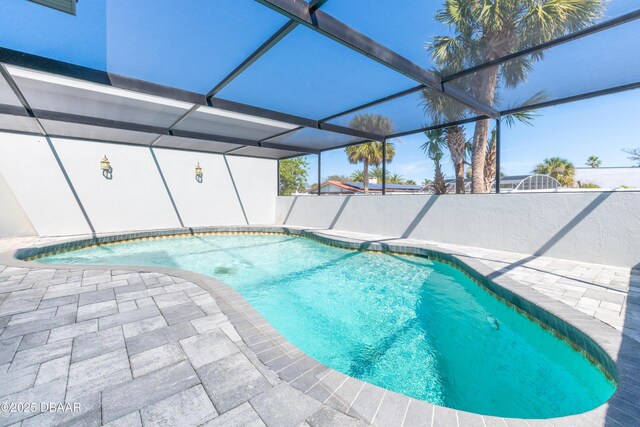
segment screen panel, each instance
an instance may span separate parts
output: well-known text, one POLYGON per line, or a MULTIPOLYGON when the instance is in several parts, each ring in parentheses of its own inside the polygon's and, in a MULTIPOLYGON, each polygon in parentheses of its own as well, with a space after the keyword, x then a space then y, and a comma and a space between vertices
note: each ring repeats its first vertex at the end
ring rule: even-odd
POLYGON ((332 16, 400 54, 424 68, 432 68, 430 57, 425 48, 435 34, 446 33, 446 28, 434 19, 435 14, 442 5, 442 1, 406 0, 396 2, 385 0, 351 0, 347 1, 330 1, 323 5, 322 10, 332 16))
MULTIPOLYGON (((452 15, 446 13, 444 1, 405 0, 401 2, 395 2, 384 0, 351 0, 349 1, 329 1, 322 10, 397 52, 425 68, 437 67, 432 54, 427 48, 437 37, 454 37, 459 33, 456 26, 447 26, 446 19, 452 15), (438 20, 437 15, 444 13, 444 21, 438 20)), ((527 9, 513 20, 517 24, 511 27, 510 33, 521 35, 508 42, 497 40, 490 45, 500 47, 496 52, 480 50, 480 54, 468 55, 461 61, 449 62, 448 73, 459 71, 514 52, 549 41, 560 36, 566 35, 605 21, 623 16, 639 9, 640 5, 637 0, 602 0, 588 3, 584 8, 575 7, 576 14, 581 14, 580 18, 572 19, 563 19, 571 16, 571 9, 567 8, 558 12, 553 10, 553 4, 563 6, 562 2, 548 2, 543 20, 536 20, 536 13, 526 15, 527 9)), ((475 26, 475 34, 482 35, 484 27, 480 25, 483 2, 477 2, 477 10, 461 21, 475 26)), ((503 16, 510 16, 507 8, 503 6, 503 16)), ((495 23, 497 18, 490 18, 487 22, 495 23)), ((531 5, 539 6, 540 2, 530 2, 531 5)), ((507 6, 513 3, 503 2, 507 6)))
POLYGON ((414 81, 304 26, 299 26, 219 93, 220 97, 265 108, 314 119, 319 119, 362 104, 377 98, 415 86, 414 81))
POLYGON ((66 14, 32 2, 18 0, 0 2, 0 38, 3 47, 87 67, 200 93, 208 92, 287 21, 285 17, 251 0, 218 0, 214 1, 182 0, 94 0, 77 2, 76 15, 66 14))
POLYGON ((268 140, 267 142, 271 143, 289 145, 316 150, 322 150, 351 143, 359 139, 351 136, 314 128, 304 128, 294 132, 288 133, 268 140))
POLYGON ((200 93, 207 93, 286 22, 287 18, 251 0, 218 0, 212 1, 186 0, 109 0, 106 11, 107 69, 112 72, 200 93))
MULTIPOLYGON (((542 58, 530 58, 524 69, 522 59, 510 61, 500 66, 498 84, 493 103, 494 107, 503 111, 509 109, 540 102, 550 102, 563 98, 634 83, 640 82, 640 19, 632 22, 542 51, 542 58), (521 78, 508 80, 512 76, 521 76, 521 78), (510 81, 518 84, 509 85, 510 81)), ((481 85, 483 74, 492 71, 482 71, 450 82, 478 96, 485 92, 486 87, 481 85)))
POLYGON ((107 71, 107 0, 102 0, 80 1, 77 5, 76 15, 67 14, 29 1, 0 1, 0 40, 2 40, 2 47, 101 70, 107 71))
POLYGON ((360 116, 381 116, 391 121, 391 134, 405 132, 442 124, 449 122, 467 119, 475 116, 474 112, 452 98, 445 96, 434 90, 427 88, 404 96, 353 112, 337 117, 328 122, 347 127, 352 126, 352 122, 360 116))

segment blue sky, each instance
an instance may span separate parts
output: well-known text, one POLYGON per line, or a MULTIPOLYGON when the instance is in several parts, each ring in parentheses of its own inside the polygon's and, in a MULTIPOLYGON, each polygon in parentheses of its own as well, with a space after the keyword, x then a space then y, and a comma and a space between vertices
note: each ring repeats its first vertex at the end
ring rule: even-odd
MULTIPOLYGON (((76 18, 24 0, 0 1, 0 46, 6 47, 198 92, 206 93, 285 22, 284 17, 252 0, 81 0, 76 18)), ((220 97, 310 118, 318 119, 363 103, 416 85, 413 81, 306 28, 300 26, 223 90, 220 97)), ((556 155, 566 157, 580 167, 589 155, 599 155, 605 166, 630 166, 621 148, 640 146, 635 123, 640 111, 640 92, 635 91, 542 110, 533 127, 518 125, 503 132, 503 171, 508 174, 528 173, 542 158, 556 155)), ((640 23, 635 22, 549 50, 544 61, 536 65, 527 82, 514 90, 503 91, 498 106, 515 106, 540 90, 550 99, 640 80, 640 23)), ((424 45, 435 36, 449 31, 432 18, 442 2, 429 0, 405 0, 398 2, 383 0, 329 0, 322 9, 424 67, 432 67, 424 45)), ((397 156, 388 169, 418 182, 433 175, 433 167, 418 149, 425 137, 416 134, 396 142, 397 156)), ((375 108, 391 117, 399 131, 422 127, 428 122, 413 97, 375 108)), ((342 149, 323 155, 323 175, 348 174, 360 166, 348 165, 342 149)), ((638 0, 609 0, 603 20, 637 9, 638 0)), ((314 159, 310 172, 311 182, 316 176, 314 159)), ((452 174, 449 163, 445 162, 447 176, 452 174)), ((286 142, 296 144, 295 135, 286 142)))

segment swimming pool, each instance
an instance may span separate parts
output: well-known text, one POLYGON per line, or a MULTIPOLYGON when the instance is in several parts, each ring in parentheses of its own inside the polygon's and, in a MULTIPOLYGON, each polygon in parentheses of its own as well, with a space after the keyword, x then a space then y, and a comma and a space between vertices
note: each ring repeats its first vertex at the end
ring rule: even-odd
POLYGON ((499 300, 454 267, 421 257, 354 251, 328 246, 305 238, 283 235, 219 234, 132 242, 88 248, 42 258, 40 262, 86 264, 159 266, 194 271, 222 280, 237 290, 286 338, 303 351, 324 364, 351 376, 430 403, 482 414, 523 418, 545 418, 585 412, 607 401, 616 386, 580 352, 499 300))

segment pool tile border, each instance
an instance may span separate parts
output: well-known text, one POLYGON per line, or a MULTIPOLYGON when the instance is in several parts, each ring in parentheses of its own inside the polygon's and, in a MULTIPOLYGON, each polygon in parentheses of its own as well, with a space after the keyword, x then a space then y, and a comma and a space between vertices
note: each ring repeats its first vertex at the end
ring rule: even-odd
MULTIPOLYGON (((528 425, 578 426, 585 425, 640 425, 640 343, 624 337, 621 332, 560 302, 502 275, 495 277, 496 271, 472 257, 452 251, 445 252, 426 243, 398 244, 381 241, 356 239, 302 227, 254 225, 165 229, 99 236, 91 238, 72 239, 58 243, 18 249, 9 254, 8 264, 22 264, 33 267, 34 263, 23 260, 36 260, 41 256, 92 246, 132 240, 220 233, 254 233, 285 234, 306 237, 325 244, 355 250, 365 250, 417 255, 448 263, 462 271, 485 289, 533 319, 541 323, 585 353, 616 381, 617 389, 609 401, 591 411, 582 414, 544 420, 525 420, 528 425), (619 351, 623 339, 626 347, 619 351)), ((162 273, 183 278, 199 285, 212 294, 247 346, 255 353, 259 360, 283 380, 302 392, 339 411, 359 418, 367 423, 398 422, 413 426, 412 419, 417 418, 421 423, 430 415, 432 425, 468 425, 521 425, 524 420, 485 416, 433 405, 376 386, 345 375, 323 365, 298 349, 288 341, 236 291, 222 282, 190 271, 142 266, 117 266, 121 268, 162 273), (395 417, 391 416, 385 408, 391 404, 395 417)), ((50 268, 110 269, 114 266, 46 265, 50 268)), ((8 257, 0 253, 0 261, 8 257)))

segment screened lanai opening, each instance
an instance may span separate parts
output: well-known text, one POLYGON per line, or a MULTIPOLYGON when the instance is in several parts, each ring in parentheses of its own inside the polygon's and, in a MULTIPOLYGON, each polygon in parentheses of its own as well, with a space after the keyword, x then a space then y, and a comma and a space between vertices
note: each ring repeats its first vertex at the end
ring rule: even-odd
MULTIPOLYGON (((513 154, 519 138, 511 129, 537 124, 536 114, 553 115, 554 110, 583 100, 633 92, 640 84, 640 10, 635 0, 591 0, 575 10, 562 11, 556 2, 506 2, 484 21, 471 6, 456 25, 444 2, 410 1, 405 2, 367 1, 220 0, 215 2, 141 1, 134 6, 123 0, 39 2, 15 0, 0 4, 1 33, 0 128, 4 132, 165 149, 277 160, 280 194, 320 194, 323 181, 363 183, 366 168, 368 181, 381 187, 371 194, 387 194, 388 185, 403 186, 402 193, 433 192, 438 151, 443 151, 439 166, 449 189, 459 193, 500 192, 500 177, 534 173, 534 168, 513 154), (375 145, 366 165, 353 147, 375 145), (447 139, 458 138, 458 152, 448 144, 447 139)), ((555 155, 551 152, 525 153, 541 163, 555 155)), ((604 164, 619 167, 634 166, 614 159, 604 164)), ((580 153, 579 168, 584 158, 598 153, 580 153)), ((633 152, 638 147, 622 146, 616 149, 633 152)), ((551 167, 546 175, 557 178, 551 167)))

